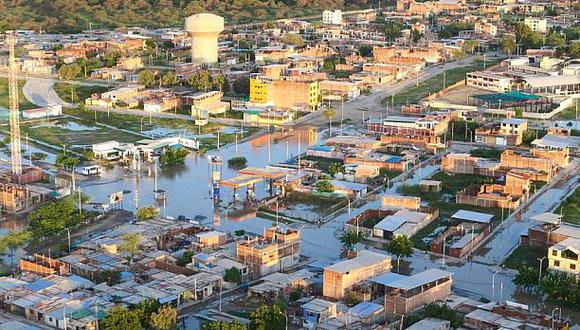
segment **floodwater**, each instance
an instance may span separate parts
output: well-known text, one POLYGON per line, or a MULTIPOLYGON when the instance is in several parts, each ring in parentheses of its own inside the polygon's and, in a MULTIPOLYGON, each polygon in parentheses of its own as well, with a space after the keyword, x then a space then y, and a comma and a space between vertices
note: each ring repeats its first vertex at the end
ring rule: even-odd
MULTIPOLYGON (((272 225, 272 221, 256 217, 251 215, 242 220, 234 220, 231 215, 236 212, 230 206, 234 196, 231 189, 222 187, 222 202, 216 206, 210 196, 210 177, 212 168, 208 164, 207 156, 193 153, 187 157, 185 164, 166 168, 159 169, 157 177, 158 188, 167 191, 167 199, 165 203, 157 203, 154 198, 155 183, 152 164, 142 164, 139 178, 134 169, 128 170, 118 166, 104 169, 100 179, 81 182, 81 190, 90 197, 92 202, 107 203, 109 194, 119 191, 131 191, 125 195, 122 207, 128 210, 135 210, 139 206, 158 205, 162 210, 162 214, 175 217, 182 215, 191 218, 204 219, 202 223, 215 226, 217 230, 230 232, 241 228, 249 232, 261 233, 264 228, 272 225)), ((454 274, 454 287, 459 293, 499 300, 514 300, 535 305, 538 301, 537 297, 516 292, 516 287, 512 282, 514 271, 506 270, 477 261, 457 263, 422 252, 418 252, 405 260, 407 266, 400 269, 406 273, 417 273, 427 268, 442 267, 454 274), (495 281, 491 278, 496 270, 495 281)), ((306 129, 285 133, 269 133, 236 145, 232 144, 212 151, 208 155, 220 155, 225 163, 219 168, 223 178, 231 178, 239 175, 236 170, 228 168, 227 160, 235 156, 245 156, 248 161, 247 166, 263 167, 274 162, 281 162, 304 151, 310 146, 322 143, 326 132, 319 133, 306 129)), ((375 194, 367 197, 364 204, 339 214, 328 222, 320 225, 297 223, 292 225, 302 229, 302 254, 325 263, 338 261, 341 248, 338 238, 343 230, 343 224, 349 219, 369 208, 380 208, 380 200, 375 194)), ((488 245, 494 246, 493 253, 505 254, 512 249, 507 247, 496 249, 504 239, 512 244, 519 234, 528 224, 518 224, 494 238, 488 245)), ((404 180, 404 184, 416 184, 422 179, 429 177, 440 169, 440 165, 428 165, 415 172, 413 176, 404 180)), ((546 195, 534 205, 533 211, 538 212, 547 207, 549 196, 546 195)), ((264 182, 257 185, 256 194, 260 198, 268 195, 266 182, 264 182)), ((394 193, 401 182, 396 182, 387 192, 394 193)), ((242 198, 245 191, 243 187, 238 194, 242 198)), ((551 197, 560 196, 559 192, 555 190, 551 197)), ((493 260, 496 255, 492 255, 485 261, 493 260)), ((570 316, 574 314, 564 311, 563 315, 570 316)))

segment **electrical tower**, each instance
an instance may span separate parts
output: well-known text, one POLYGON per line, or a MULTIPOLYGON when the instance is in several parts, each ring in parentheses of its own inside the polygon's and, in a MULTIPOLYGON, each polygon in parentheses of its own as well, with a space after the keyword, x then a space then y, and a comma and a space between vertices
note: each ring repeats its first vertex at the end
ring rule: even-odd
POLYGON ((19 118, 19 108, 18 83, 17 72, 18 70, 15 58, 15 53, 16 37, 14 33, 8 32, 6 36, 6 41, 9 48, 9 71, 10 71, 8 84, 9 88, 10 124, 11 138, 11 150, 12 172, 15 179, 20 177, 22 173, 21 156, 21 142, 19 118))

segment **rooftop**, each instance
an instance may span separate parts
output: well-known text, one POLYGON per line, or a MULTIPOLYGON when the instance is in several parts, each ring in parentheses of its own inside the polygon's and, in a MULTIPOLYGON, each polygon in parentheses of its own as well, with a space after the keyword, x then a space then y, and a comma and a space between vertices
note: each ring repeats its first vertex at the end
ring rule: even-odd
POLYGON ((358 256, 352 259, 347 260, 339 262, 333 265, 326 267, 324 271, 329 270, 340 273, 346 273, 350 271, 370 266, 376 263, 381 262, 387 259, 389 260, 392 258, 389 256, 366 250, 363 250, 358 253, 358 256))
POLYGON ((485 213, 471 211, 465 210, 459 210, 454 215, 453 213, 452 218, 462 220, 484 223, 490 223, 490 222, 493 217, 493 215, 485 213))
POLYGON ((452 273, 445 271, 437 269, 429 269, 415 275, 411 276, 392 282, 387 285, 389 287, 402 289, 407 291, 426 284, 446 277, 451 277, 452 273))

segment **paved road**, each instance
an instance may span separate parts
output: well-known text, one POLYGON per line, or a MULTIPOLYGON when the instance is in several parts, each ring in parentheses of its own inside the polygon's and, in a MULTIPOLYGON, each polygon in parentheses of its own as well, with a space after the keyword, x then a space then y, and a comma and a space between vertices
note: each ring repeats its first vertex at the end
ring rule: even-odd
MULTIPOLYGON (((381 86, 372 91, 370 95, 364 95, 344 103, 344 110, 343 119, 349 119, 355 123, 362 120, 363 115, 359 108, 366 107, 368 110, 365 115, 367 116, 378 116, 387 114, 386 109, 381 103, 384 98, 391 95, 399 93, 405 89, 414 87, 418 81, 422 82, 446 71, 451 69, 471 65, 473 61, 477 56, 473 55, 457 61, 450 62, 440 65, 430 67, 420 72, 418 77, 413 77, 391 84, 381 86)), ((293 125, 302 125, 306 123, 320 126, 325 124, 328 125, 328 121, 323 115, 321 111, 318 111, 297 119, 293 125)), ((337 110, 334 121, 340 121, 341 117, 341 105, 339 103, 334 105, 337 110)))
POLYGON ((24 95, 28 101, 40 107, 45 107, 49 105, 61 105, 64 107, 71 107, 75 108, 76 105, 63 101, 56 93, 53 88, 54 81, 50 79, 32 78, 27 80, 22 90, 24 95))

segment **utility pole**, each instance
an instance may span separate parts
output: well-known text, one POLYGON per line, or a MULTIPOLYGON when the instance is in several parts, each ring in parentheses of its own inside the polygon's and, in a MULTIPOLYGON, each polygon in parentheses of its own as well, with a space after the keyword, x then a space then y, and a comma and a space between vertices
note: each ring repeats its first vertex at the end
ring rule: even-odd
POLYGON ((15 53, 16 37, 13 31, 12 32, 7 33, 7 42, 9 49, 9 65, 10 71, 8 84, 9 86, 9 99, 10 121, 11 143, 11 151, 12 173, 14 177, 19 179, 22 173, 21 158, 21 142, 19 118, 19 106, 17 70, 18 70, 15 58, 15 53))

